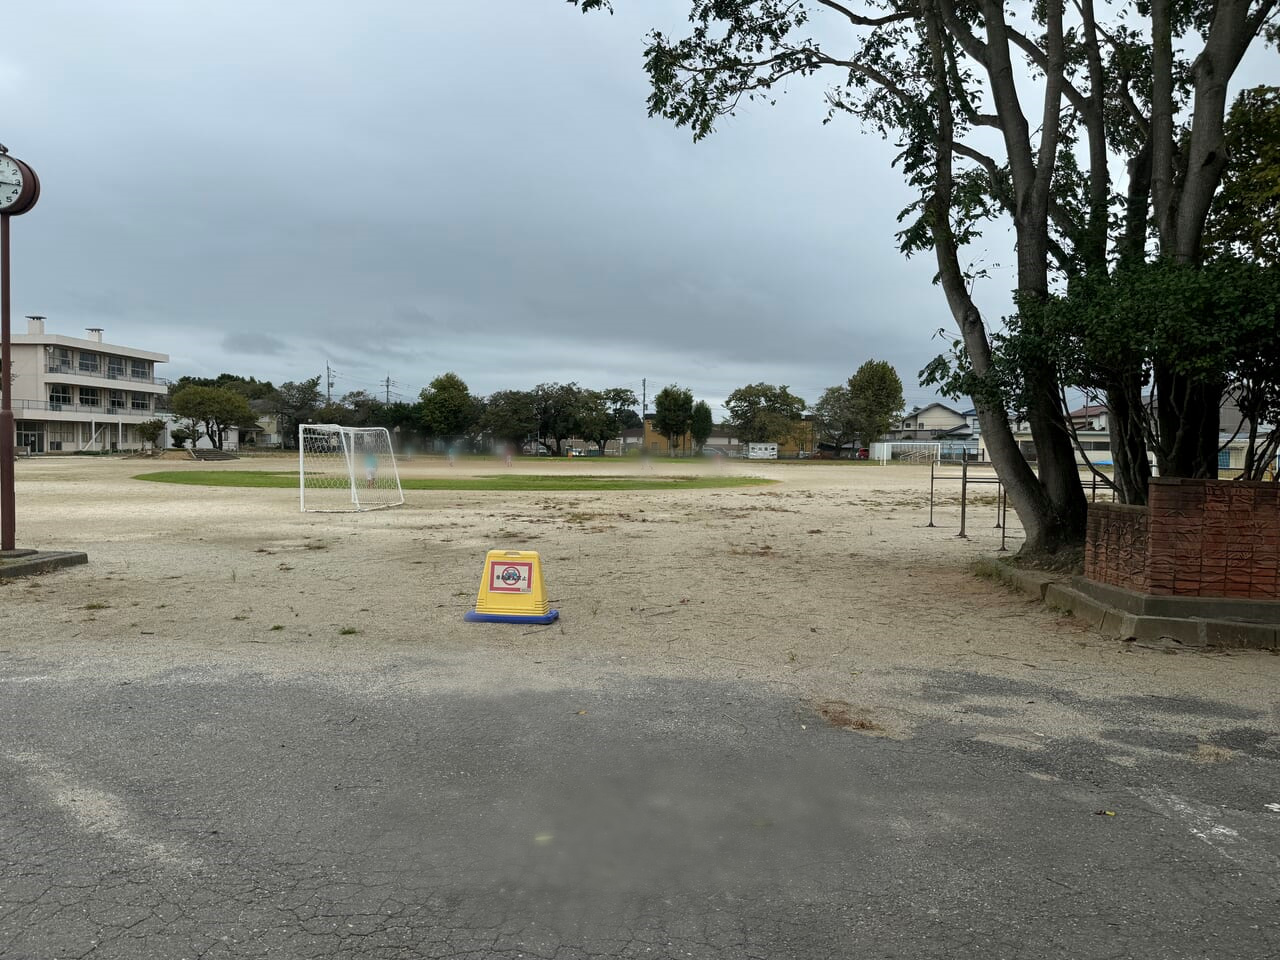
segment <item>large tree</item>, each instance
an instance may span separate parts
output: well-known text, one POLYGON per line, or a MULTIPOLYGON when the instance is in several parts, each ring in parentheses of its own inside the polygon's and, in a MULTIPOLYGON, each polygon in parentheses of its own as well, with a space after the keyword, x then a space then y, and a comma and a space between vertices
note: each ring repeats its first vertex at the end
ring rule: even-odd
POLYGON ((729 419, 742 442, 782 442, 795 436, 806 409, 804 400, 792 394, 787 385, 777 386, 762 382, 738 388, 729 395, 724 404, 729 413, 729 419))
MULTIPOLYGON (((683 40, 652 32, 645 58, 652 85, 649 109, 705 137, 746 99, 773 100, 773 90, 793 76, 828 72, 830 113, 851 112, 900 145, 898 162, 917 194, 899 239, 905 252, 932 251, 943 291, 959 332, 959 375, 948 382, 972 395, 988 448, 1026 532, 1028 548, 1049 550, 1082 539, 1086 504, 1072 451, 1061 377, 1045 327, 1045 308, 1055 287, 1107 272, 1119 261, 1147 258, 1150 246, 1172 261, 1194 266, 1201 262, 1204 226, 1226 159, 1222 133, 1227 90, 1241 56, 1274 14, 1276 0, 1228 0, 1175 7, 1170 0, 1107 4, 1100 18, 1093 0, 1050 0, 1027 8, 994 0, 876 0, 860 5, 826 0, 690 0, 692 31, 683 40), (964 262, 964 251, 990 219, 1013 226, 1017 275, 1010 337, 992 333, 973 296, 975 273, 964 262), (1030 423, 1039 463, 1034 473, 1012 437, 1009 412, 1030 423), (1115 191, 1110 171, 1127 167, 1127 189, 1115 191)), ((1176 440, 1163 457, 1168 473, 1204 475, 1216 470, 1217 383, 1191 383, 1182 372, 1134 352, 1108 376, 1104 393, 1117 429, 1117 470, 1134 496, 1145 496, 1142 384, 1154 379, 1158 428, 1176 440)), ((608 0, 569 0, 587 9, 609 7, 608 0)))
POLYGON ((284 382, 276 391, 271 403, 274 412, 277 417, 284 446, 296 446, 299 425, 312 420, 321 406, 323 395, 319 388, 321 377, 317 376, 300 382, 284 382))
POLYGON ((341 399, 341 406, 347 410, 345 423, 357 427, 382 426, 382 409, 385 405, 381 399, 365 390, 354 390, 343 395, 341 399))
POLYGON ((481 428, 494 439, 510 444, 520 449, 525 441, 536 433, 539 424, 535 396, 529 391, 504 390, 496 392, 487 398, 480 422, 481 428))
POLYGON ((674 454, 677 439, 684 437, 690 426, 693 414, 693 396, 689 389, 673 384, 663 388, 654 398, 654 428, 668 439, 669 453, 674 454))
POLYGON ((595 443, 602 455, 609 440, 617 436, 607 401, 600 391, 590 390, 582 390, 578 410, 578 432, 582 438, 595 443))
POLYGON ((641 426, 641 418, 636 409, 639 405, 639 400, 632 389, 624 387, 605 388, 601 393, 613 419, 615 433, 619 434, 626 429, 633 429, 641 426))
POLYGON ((256 416, 251 409, 246 398, 242 394, 229 390, 212 387, 186 386, 174 393, 172 399, 172 411, 180 417, 200 422, 203 426, 205 433, 217 449, 223 448, 226 433, 230 428, 252 426, 256 421, 256 416))
POLYGON ((699 400, 693 406, 689 431, 696 449, 699 453, 706 443, 714 428, 712 411, 707 401, 699 400))
POLYGON ((224 372, 215 378, 202 378, 187 376, 179 377, 171 389, 171 394, 186 386, 200 386, 227 389, 241 394, 251 401, 263 399, 274 395, 275 389, 270 381, 260 381, 251 376, 247 377, 224 372))
POLYGON ((434 437, 449 440, 471 435, 475 430, 482 412, 482 402, 471 394, 465 382, 455 373, 449 372, 436 377, 420 394, 422 424, 428 434, 434 437))
POLYGON ((855 415, 847 382, 827 388, 813 409, 817 437, 822 442, 832 445, 835 449, 835 456, 839 457, 846 445, 858 439, 855 415))
POLYGON ((582 397, 583 392, 577 383, 545 383, 537 385, 532 392, 538 434, 543 443, 553 448, 555 455, 561 456, 563 441, 579 432, 582 397))
POLYGON ((895 369, 887 361, 869 360, 861 365, 847 383, 849 399, 849 425, 853 435, 862 445, 867 446, 881 439, 891 428, 905 406, 902 383, 895 369))
POLYGON ((600 391, 582 390, 578 406, 578 431, 582 438, 596 443, 602 454, 608 442, 622 435, 623 430, 639 425, 640 419, 634 408, 638 402, 634 392, 628 388, 616 387, 600 391))

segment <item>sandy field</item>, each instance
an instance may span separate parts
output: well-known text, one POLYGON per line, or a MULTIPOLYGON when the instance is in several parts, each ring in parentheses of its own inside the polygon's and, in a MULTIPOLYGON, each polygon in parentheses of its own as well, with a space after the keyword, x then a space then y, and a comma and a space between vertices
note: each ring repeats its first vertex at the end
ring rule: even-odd
MULTIPOLYGON (((287 683, 292 675, 320 675, 336 687, 364 691, 553 689, 569 685, 608 686, 612 677, 657 676, 748 682, 791 693, 800 712, 843 711, 874 735, 909 737, 923 726, 968 724, 975 737, 1031 750, 1059 732, 1099 739, 1117 703, 1128 704, 1128 725, 1185 735, 1207 744, 1247 713, 1276 747, 1279 657, 1260 652, 1177 652, 1116 642, 970 573, 970 564, 999 547, 991 487, 969 514, 970 540, 958 540, 958 483, 945 485, 934 529, 927 528, 928 467, 833 464, 732 463, 718 469, 778 480, 772 486, 666 492, 526 493, 409 491, 401 508, 353 515, 301 514, 293 490, 202 487, 140 482, 133 475, 156 469, 293 469, 289 458, 255 458, 224 465, 173 460, 45 458, 18 462, 18 545, 88 551, 89 565, 0 585, 5 611, 0 674, 17 682, 42 677, 138 680, 232 672, 287 683), (550 594, 563 619, 549 628, 466 623, 488 548, 540 550, 550 594), (1179 711, 1168 704, 1208 701, 1229 709, 1179 711), (968 677, 962 696, 947 678, 968 677)), ((535 473, 627 471, 635 466, 592 460, 525 460, 510 469, 535 473)), ((405 477, 504 471, 500 463, 418 460, 403 465, 405 477)), ((1108 761, 1130 766, 1161 744, 1104 740, 1108 761)), ((656 463, 653 474, 717 470, 706 464, 656 463)))

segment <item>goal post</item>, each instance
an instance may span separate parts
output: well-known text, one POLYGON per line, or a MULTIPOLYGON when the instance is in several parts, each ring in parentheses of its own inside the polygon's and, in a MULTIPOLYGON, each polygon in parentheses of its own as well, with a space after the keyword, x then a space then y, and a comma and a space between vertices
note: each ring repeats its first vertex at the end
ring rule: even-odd
POLYGON ((371 510, 403 504, 404 499, 389 431, 382 427, 361 428, 327 424, 301 424, 298 436, 300 508, 302 512, 350 512, 371 510))
POLYGON ((938 442, 910 441, 900 441, 898 442, 881 442, 876 444, 873 458, 878 459, 882 466, 894 460, 901 463, 917 463, 924 464, 941 462, 941 452, 942 444, 938 442))

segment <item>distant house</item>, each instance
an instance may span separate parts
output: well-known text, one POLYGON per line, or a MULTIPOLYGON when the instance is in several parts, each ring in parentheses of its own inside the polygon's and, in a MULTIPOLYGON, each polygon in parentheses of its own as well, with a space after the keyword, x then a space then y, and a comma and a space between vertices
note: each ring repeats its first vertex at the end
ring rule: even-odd
POLYGON ((965 414, 939 402, 934 402, 922 408, 916 408, 904 415, 901 421, 900 426, 890 431, 886 439, 893 441, 933 441, 938 439, 940 435, 950 433, 958 428, 969 428, 969 422, 965 414))
POLYGON ((941 454, 945 459, 960 459, 965 456, 976 456, 979 448, 978 439, 980 429, 977 425, 976 410, 962 412, 938 401, 923 407, 917 407, 903 416, 898 427, 887 433, 886 440, 892 442, 937 442, 942 445, 941 454))
MULTIPOLYGON (((625 431, 623 436, 627 450, 641 450, 653 455, 666 455, 669 451, 668 438, 654 426, 655 413, 645 413, 641 427, 625 431)), ((726 423, 713 424, 712 431, 704 445, 730 456, 737 456, 740 452, 741 444, 733 427, 726 423)), ((674 447, 670 449, 677 455, 687 455, 696 452, 692 435, 686 432, 682 437, 676 437, 674 447)))
MULTIPOLYGON (((1113 462, 1110 432, 1110 414, 1106 404, 1085 404, 1071 411, 1068 415, 1075 431, 1075 456, 1082 466, 1086 460, 1098 466, 1110 466, 1113 462)), ((1230 399, 1224 398, 1220 411, 1218 465, 1220 470, 1227 472, 1242 469, 1250 425, 1230 399)), ((1037 455, 1030 425, 1024 422, 1012 421, 1011 426, 1020 449, 1028 460, 1035 462, 1037 455)), ((1260 426, 1260 433, 1267 433, 1272 428, 1266 424, 1260 426)), ((1148 448, 1150 462, 1155 463, 1155 451, 1148 448)), ((980 454, 986 460, 986 453, 984 448, 980 454)), ((1152 399, 1148 396, 1143 399, 1149 404, 1152 399)))

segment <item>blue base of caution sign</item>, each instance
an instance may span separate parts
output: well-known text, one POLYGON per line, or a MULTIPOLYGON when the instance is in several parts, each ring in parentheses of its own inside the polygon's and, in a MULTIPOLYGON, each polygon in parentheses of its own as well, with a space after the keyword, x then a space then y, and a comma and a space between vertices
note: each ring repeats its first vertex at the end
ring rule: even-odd
POLYGON ((551 609, 544 615, 521 615, 499 614, 486 614, 473 611, 464 614, 464 621, 471 622, 506 623, 523 624, 550 624, 559 618, 559 610, 551 609))

